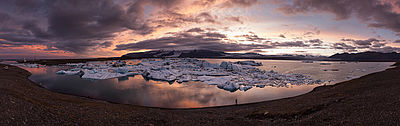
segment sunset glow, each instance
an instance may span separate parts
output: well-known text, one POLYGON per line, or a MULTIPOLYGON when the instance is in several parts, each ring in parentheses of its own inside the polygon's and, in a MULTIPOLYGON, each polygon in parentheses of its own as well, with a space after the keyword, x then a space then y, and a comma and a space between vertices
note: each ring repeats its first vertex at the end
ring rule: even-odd
POLYGON ((398 1, 392 0, 370 0, 360 1, 344 0, 340 2, 332 2, 325 0, 235 0, 119 0, 115 1, 109 0, 82 1, 74 0, 58 0, 50 2, 43 0, 5 0, 0 2, 0 58, 75 58, 98 57, 117 57, 130 52, 139 52, 162 49, 175 50, 201 49, 207 44, 217 44, 223 47, 229 46, 231 48, 213 48, 212 50, 231 52, 256 52, 262 54, 301 54, 322 55, 326 56, 343 52, 362 52, 367 51, 390 52, 400 52, 400 46, 399 34, 400 30, 400 5, 398 1))

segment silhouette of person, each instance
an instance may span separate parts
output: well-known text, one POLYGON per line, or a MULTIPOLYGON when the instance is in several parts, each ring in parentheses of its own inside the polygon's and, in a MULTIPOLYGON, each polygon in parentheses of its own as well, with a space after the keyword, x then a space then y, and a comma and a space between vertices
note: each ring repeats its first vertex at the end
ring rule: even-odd
POLYGON ((238 102, 236 98, 235 101, 236 104, 237 106, 238 102))

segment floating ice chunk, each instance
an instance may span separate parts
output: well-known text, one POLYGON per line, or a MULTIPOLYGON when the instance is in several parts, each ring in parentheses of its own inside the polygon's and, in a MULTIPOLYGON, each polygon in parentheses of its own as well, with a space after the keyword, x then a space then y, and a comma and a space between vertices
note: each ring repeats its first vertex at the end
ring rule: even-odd
POLYGON ((175 73, 169 70, 149 70, 151 71, 146 71, 144 75, 143 76, 153 79, 160 80, 168 81, 172 81, 176 80, 176 76, 173 74, 175 73))
POLYGON ((84 73, 81 78, 92 79, 109 79, 113 78, 122 77, 130 75, 134 75, 134 73, 125 73, 123 74, 119 73, 115 73, 109 72, 105 70, 96 71, 92 70, 85 70, 83 71, 84 73))
POLYGON ((254 86, 244 85, 240 85, 239 90, 242 91, 246 91, 252 88, 254 86))
POLYGON ((78 70, 75 70, 67 71, 62 70, 55 72, 58 74, 74 75, 78 74, 82 71, 78 70))
POLYGON ((246 65, 255 66, 262 66, 262 63, 261 62, 249 61, 238 61, 234 63, 237 64, 246 65))
POLYGON ((320 63, 320 65, 331 65, 331 63, 320 63))
POLYGON ((192 80, 192 76, 188 75, 182 75, 178 81, 179 82, 187 82, 191 80, 192 80))
POLYGON ((200 66, 198 67, 206 68, 210 68, 215 69, 220 68, 220 65, 218 64, 209 63, 205 61, 200 62, 198 65, 200 66))
POLYGON ((126 66, 126 62, 125 61, 121 61, 119 60, 117 61, 111 66, 115 67, 119 67, 126 66))
POLYGON ((313 60, 303 60, 302 63, 313 63, 313 60))
POLYGON ((228 91, 233 92, 239 89, 240 87, 241 86, 237 83, 231 82, 230 81, 226 83, 221 83, 217 85, 218 88, 223 89, 228 91))
POLYGON ((129 70, 128 69, 123 67, 120 67, 115 70, 117 73, 123 74, 128 73, 129 70))
POLYGON ((234 64, 230 63, 232 62, 227 62, 223 61, 220 65, 220 67, 224 69, 236 71, 241 69, 238 65, 234 64))
POLYGON ((65 71, 63 70, 59 70, 61 71, 57 71, 56 74, 65 74, 65 71))

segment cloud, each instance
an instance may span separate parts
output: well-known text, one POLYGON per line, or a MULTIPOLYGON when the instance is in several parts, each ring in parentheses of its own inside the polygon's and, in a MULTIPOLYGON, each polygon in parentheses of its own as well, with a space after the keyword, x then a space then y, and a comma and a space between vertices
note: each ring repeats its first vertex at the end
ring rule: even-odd
POLYGON ((388 53, 395 52, 400 52, 400 48, 395 47, 385 46, 386 47, 378 48, 371 48, 371 51, 382 52, 388 53))
POLYGON ((192 28, 186 31, 187 32, 197 32, 198 33, 206 31, 200 28, 192 28))
POLYGON ((379 40, 375 38, 370 38, 365 40, 361 40, 347 39, 343 38, 345 39, 341 39, 341 41, 350 42, 354 44, 357 48, 362 49, 370 48, 375 47, 381 47, 385 45, 384 40, 379 40))
POLYGON ((306 47, 310 46, 306 44, 302 41, 295 41, 293 42, 283 42, 279 43, 277 42, 273 43, 274 46, 281 47, 306 47))
POLYGON ((286 36, 282 34, 280 34, 279 37, 284 38, 286 38, 286 36))
POLYGON ((386 43, 375 43, 371 46, 374 47, 382 47, 386 45, 386 43))
POLYGON ((344 50, 350 52, 356 52, 356 50, 357 52, 356 47, 349 45, 348 45, 344 43, 334 43, 333 46, 334 49, 344 50))
POLYGON ((385 40, 380 40, 373 38, 363 40, 347 39, 343 38, 345 39, 341 39, 341 41, 349 43, 350 44, 340 43, 336 43, 332 45, 332 48, 346 51, 350 52, 365 51, 369 51, 386 52, 399 52, 400 50, 400 49, 396 47, 386 46, 386 44, 387 44, 385 40))
POLYGON ((222 38, 220 39, 225 38, 226 38, 228 37, 224 34, 222 34, 214 32, 208 32, 204 34, 206 37, 215 38, 222 38))
POLYGON ((377 42, 381 41, 374 38, 369 38, 371 39, 363 40, 357 40, 353 41, 355 43, 353 44, 360 45, 372 45, 372 42, 377 42))
POLYGON ((232 21, 237 22, 241 24, 245 23, 239 18, 241 17, 238 16, 231 16, 233 17, 228 17, 225 19, 232 21))
POLYGON ((249 7, 254 5, 258 3, 258 0, 228 0, 222 4, 224 5, 222 6, 227 7, 238 7, 236 6, 241 7, 249 7))
POLYGON ((317 13, 324 12, 333 13, 336 20, 342 20, 349 19, 353 15, 362 22, 365 23, 370 27, 374 27, 388 29, 398 33, 400 32, 400 14, 392 11, 394 5, 387 3, 383 2, 379 0, 295 0, 291 1, 277 0, 280 2, 272 2, 275 3, 279 3, 280 5, 279 10, 287 14, 294 14, 312 12, 317 13))
MULTIPOLYGON (((260 49, 272 48, 274 47, 266 44, 243 44, 233 43, 226 41, 227 37, 223 34, 215 32, 207 32, 199 34, 192 34, 192 32, 186 32, 180 32, 176 33, 169 37, 164 37, 153 39, 145 40, 133 43, 125 44, 121 44, 116 46, 115 50, 126 50, 135 51, 145 49, 154 50, 165 49, 169 50, 173 49, 177 50, 192 49, 204 49, 208 50, 227 51, 244 51, 260 49)), ((200 29, 195 27, 195 31, 205 31, 200 29)))
POLYGON ((216 1, 217 0, 196 0, 198 1, 194 1, 193 4, 194 5, 207 6, 214 5, 216 1))
POLYGON ((394 43, 400 43, 400 40, 395 40, 394 43))
POLYGON ((78 0, 66 0, 43 1, 22 0, 14 2, 1 1, 0 4, 4 6, 8 6, 18 11, 5 7, 0 8, 0 20, 9 22, 7 29, 3 27, 1 29, 0 38, 5 40, 15 45, 38 45, 36 44, 55 46, 50 48, 55 48, 76 53, 83 53, 96 47, 110 45, 109 42, 105 43, 103 41, 110 41, 115 35, 115 33, 127 30, 131 30, 135 33, 140 34, 150 34, 154 29, 145 23, 140 22, 139 23, 142 11, 129 12, 124 9, 124 7, 109 0, 84 1, 78 0))
POLYGON ((106 47, 113 44, 111 42, 118 32, 129 31, 133 34, 145 35, 153 33, 159 27, 146 19, 145 13, 145 6, 151 5, 157 8, 153 10, 170 10, 174 9, 181 4, 183 0, 139 0, 133 1, 123 0, 119 1, 105 0, 92 0, 88 1, 76 0, 54 0, 50 1, 40 0, 26 0, 10 1, 6 0, 0 2, 0 35, 3 44, 7 43, 8 46, 35 45, 41 45, 52 46, 51 49, 59 49, 70 52, 81 53, 92 51, 99 47, 106 47))
POLYGON ((311 39, 313 40, 308 40, 307 42, 312 44, 312 46, 322 46, 322 45, 324 42, 322 40, 318 39, 311 39))
POLYGON ((202 23, 219 24, 220 24, 218 17, 216 16, 211 15, 209 12, 203 12, 196 14, 183 14, 175 11, 169 10, 165 10, 167 11, 163 11, 161 15, 158 16, 158 18, 150 20, 151 23, 157 24, 162 27, 180 27, 185 25, 186 24, 194 23, 198 24, 202 23))
POLYGON ((234 37, 242 37, 246 39, 244 40, 243 41, 258 42, 263 42, 261 41, 266 40, 266 38, 258 37, 260 36, 253 34, 255 33, 251 33, 251 35, 245 34, 247 35, 239 35, 234 37))

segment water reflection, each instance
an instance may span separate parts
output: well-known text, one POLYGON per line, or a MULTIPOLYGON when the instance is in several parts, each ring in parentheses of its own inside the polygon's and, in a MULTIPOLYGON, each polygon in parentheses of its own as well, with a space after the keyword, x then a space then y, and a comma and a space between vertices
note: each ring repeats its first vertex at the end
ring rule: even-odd
MULTIPOLYGON (((105 80, 96 80, 82 79, 78 76, 68 76, 54 74, 59 68, 48 67, 43 68, 24 68, 32 73, 30 79, 38 83, 42 83, 48 89, 54 91, 83 96, 89 96, 95 98, 114 102, 139 105, 156 107, 179 108, 192 108, 214 106, 228 105, 235 104, 235 99, 237 99, 239 104, 271 100, 299 95, 311 91, 316 85, 303 85, 301 86, 291 85, 287 87, 267 87, 261 88, 255 87, 245 92, 241 91, 231 92, 220 89, 213 85, 209 85, 199 82, 168 83, 168 82, 149 80, 140 75, 117 78, 105 80)), ((314 79, 328 80, 333 79, 337 82, 347 80, 350 73, 355 77, 365 75, 374 72, 383 70, 389 67, 393 63, 347 63, 331 62, 331 65, 320 65, 320 62, 308 63, 302 63, 298 61, 262 60, 257 60, 257 62, 261 62, 265 65, 258 68, 276 71, 280 73, 300 73, 309 75, 314 79), (323 71, 326 69, 338 69, 338 71, 323 71)), ((210 62, 218 63, 224 61, 238 61, 236 60, 206 59, 210 62)), ((134 64, 140 61, 131 61, 134 64)))

